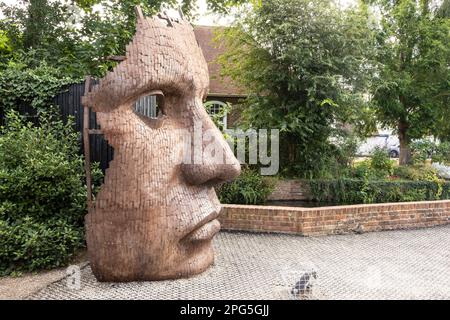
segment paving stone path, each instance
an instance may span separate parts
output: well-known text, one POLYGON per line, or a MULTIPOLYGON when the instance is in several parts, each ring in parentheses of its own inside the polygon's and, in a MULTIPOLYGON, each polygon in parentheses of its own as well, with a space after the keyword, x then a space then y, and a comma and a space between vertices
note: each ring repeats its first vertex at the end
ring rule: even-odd
POLYGON ((215 238, 216 258, 215 265, 203 274, 192 278, 171 281, 120 283, 97 283, 88 265, 80 270, 80 282, 73 276, 59 280, 27 298, 34 299, 293 299, 291 289, 305 272, 316 272, 318 278, 313 281, 311 291, 295 298, 306 299, 450 299, 450 225, 416 230, 393 231, 355 235, 330 236, 313 238, 289 235, 222 232, 215 238))

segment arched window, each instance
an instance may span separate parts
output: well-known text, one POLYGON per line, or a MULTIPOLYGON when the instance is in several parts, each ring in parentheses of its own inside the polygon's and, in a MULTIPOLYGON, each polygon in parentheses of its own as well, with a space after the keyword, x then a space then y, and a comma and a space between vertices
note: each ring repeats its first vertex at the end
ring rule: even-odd
POLYGON ((219 129, 223 130, 227 129, 227 103, 225 103, 221 101, 207 101, 204 105, 208 113, 219 128, 219 129))

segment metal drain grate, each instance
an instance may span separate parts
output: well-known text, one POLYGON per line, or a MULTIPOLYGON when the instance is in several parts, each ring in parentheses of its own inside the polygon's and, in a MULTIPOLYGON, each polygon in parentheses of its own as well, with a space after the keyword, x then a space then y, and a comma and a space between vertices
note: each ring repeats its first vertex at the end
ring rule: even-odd
POLYGON ((261 234, 222 232, 215 239, 216 261, 214 266, 201 275, 188 279, 154 282, 114 283, 97 283, 88 266, 81 270, 80 286, 77 290, 68 285, 68 279, 64 279, 51 285, 30 297, 30 299, 284 299, 450 299, 450 225, 426 229, 394 231, 356 235, 331 236, 314 238, 275 234, 261 234), (291 290, 305 272, 317 272, 317 279, 313 279, 312 288, 295 297, 291 296, 291 290))

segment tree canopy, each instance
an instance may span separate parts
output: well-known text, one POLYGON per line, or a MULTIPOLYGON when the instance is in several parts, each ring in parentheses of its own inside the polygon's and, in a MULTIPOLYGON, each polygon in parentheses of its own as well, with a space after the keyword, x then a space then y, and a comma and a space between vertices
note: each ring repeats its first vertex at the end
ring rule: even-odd
POLYGON ((371 56, 374 40, 369 29, 369 16, 366 7, 362 5, 353 10, 344 10, 337 6, 331 0, 267 0, 252 9, 244 10, 239 17, 235 26, 227 30, 220 38, 227 42, 227 51, 221 58, 225 74, 242 84, 250 94, 243 104, 242 120, 244 125, 257 128, 279 128, 281 133, 282 167, 291 174, 308 177, 313 176, 322 170, 335 170, 331 161, 340 157, 336 153, 336 149, 330 138, 338 132, 339 126, 345 123, 354 123, 367 108, 367 103, 364 98, 365 89, 372 70, 371 56))
MULTIPOLYGON (((101 76, 115 63, 105 59, 110 55, 124 55, 126 46, 134 34, 136 18, 134 9, 136 5, 140 5, 144 13, 150 15, 159 11, 162 5, 175 6, 179 2, 175 0, 76 0, 70 1, 30 0, 28 1, 18 1, 12 5, 0 4, 0 9, 5 17, 0 20, 0 52, 3 56, 0 60, 4 67, 12 60, 26 63, 32 68, 44 61, 51 66, 57 67, 67 75, 80 78, 87 74, 95 76, 101 76), (6 56, 10 52, 14 53, 6 56)), ((210 0, 207 5, 212 9, 219 12, 227 12, 230 6, 244 2, 240 0, 210 0)), ((187 16, 191 16, 197 3, 193 0, 184 0, 180 3, 182 9, 187 16)))
MULTIPOLYGON (((24 105, 30 105, 39 111, 47 109, 52 97, 62 90, 65 85, 79 81, 86 75, 101 77, 117 63, 108 59, 109 56, 124 55, 126 46, 134 34, 136 21, 135 6, 140 5, 145 15, 151 15, 161 10, 161 6, 175 6, 179 2, 174 0, 30 0, 28 1, 17 1, 11 5, 0 3, 0 9, 4 16, 0 20, 0 114, 3 115, 11 109, 16 109, 24 105)), ((242 0, 212 0, 207 3, 215 11, 226 12, 231 5, 238 4, 242 0)), ((191 18, 196 4, 195 0, 182 0, 181 7, 187 17, 191 18)))
MULTIPOLYGON (((348 124, 362 133, 372 132, 377 122, 383 126, 397 130, 401 144, 401 164, 407 164, 410 158, 410 142, 430 135, 450 141, 449 102, 450 66, 450 0, 361 0, 353 7, 344 9, 331 0, 207 0, 208 6, 217 12, 228 12, 230 7, 245 3, 252 3, 241 7, 234 25, 226 29, 220 40, 225 42, 228 49, 220 59, 224 72, 245 87, 249 94, 242 106, 242 125, 256 128, 278 128, 281 132, 281 166, 291 174, 305 177, 322 176, 324 171, 335 171, 346 159, 336 144, 336 136, 344 136, 348 124)), ((116 64, 107 57, 123 54, 134 33, 136 17, 134 11, 135 5, 140 5, 146 15, 154 14, 163 5, 176 5, 176 0, 31 0, 19 1, 12 5, 0 4, 0 9, 4 16, 0 21, 0 98, 9 104, 0 104, 0 108, 6 109, 17 102, 21 95, 27 101, 41 101, 35 97, 47 96, 61 85, 77 81, 88 74, 101 77, 116 64), (28 88, 40 88, 24 95, 28 88), (29 79, 29 83, 23 84, 21 79, 29 79)), ((187 16, 192 16, 196 4, 195 0, 183 0, 180 5, 187 16)))
POLYGON ((450 110, 449 90, 450 80, 450 34, 449 1, 440 2, 440 6, 430 0, 400 0, 396 1, 384 0, 366 1, 379 9, 382 17, 377 31, 377 58, 380 67, 374 80, 372 89, 374 106, 377 118, 383 125, 397 129, 401 145, 400 164, 408 164, 411 158, 410 145, 412 140, 434 135, 448 140, 448 114, 450 110))

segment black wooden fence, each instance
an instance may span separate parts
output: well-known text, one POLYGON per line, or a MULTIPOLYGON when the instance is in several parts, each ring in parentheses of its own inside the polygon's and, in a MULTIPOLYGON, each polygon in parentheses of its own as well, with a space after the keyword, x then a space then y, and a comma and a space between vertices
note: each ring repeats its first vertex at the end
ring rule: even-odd
MULTIPOLYGON (((81 103, 81 98, 84 94, 84 81, 80 83, 71 85, 64 91, 57 95, 54 99, 54 103, 59 106, 63 120, 66 121, 69 116, 73 116, 75 129, 81 134, 81 150, 83 150, 83 121, 84 109, 81 103)), ((90 134, 90 157, 91 162, 99 162, 101 170, 105 171, 113 157, 114 151, 112 147, 104 140, 103 135, 96 134, 94 135, 90 134)), ((100 129, 96 121, 96 114, 90 109, 89 122, 89 129, 100 129)), ((91 80, 92 85, 96 83, 96 80, 91 80)))
MULTIPOLYGON (((63 120, 66 122, 69 116, 74 116, 74 127, 80 134, 80 151, 82 154, 84 150, 83 141, 83 126, 84 108, 81 102, 81 98, 84 94, 85 85, 84 81, 80 83, 71 85, 66 88, 53 99, 53 103, 59 107, 63 120)), ((109 162, 113 159, 114 151, 112 147, 105 141, 102 134, 91 134, 89 138, 90 144, 90 158, 91 162, 98 162, 103 172, 108 168, 109 162)), ((137 101, 134 107, 136 112, 140 113, 148 117, 157 117, 157 100, 155 95, 150 95, 141 98, 137 101)), ((17 110, 29 120, 38 126, 38 118, 36 114, 36 110, 26 104, 22 106, 17 106, 17 110)), ((89 129, 101 129, 96 121, 96 114, 90 109, 89 120, 89 129)), ((4 116, 2 112, 2 108, 0 108, 0 124, 3 124, 4 116)), ((91 85, 97 84, 97 80, 91 79, 91 85)))
MULTIPOLYGON (((74 127, 80 134, 80 151, 82 154, 84 150, 83 141, 83 121, 84 109, 81 103, 81 98, 84 94, 84 80, 83 82, 71 85, 66 88, 53 99, 53 103, 59 107, 63 120, 66 122, 69 116, 74 116, 74 127)), ((98 162, 102 170, 105 171, 113 157, 114 151, 112 147, 103 139, 103 135, 95 134, 96 135, 90 134, 90 154, 91 162, 98 162)), ((38 125, 39 123, 36 110, 29 105, 24 104, 16 107, 18 112, 34 124, 38 125)), ((89 121, 90 129, 100 129, 96 121, 96 114, 90 109, 89 121)), ((0 110, 0 125, 4 125, 5 116, 1 107, 0 110)), ((98 81, 91 79, 91 83, 94 84, 98 81)))

